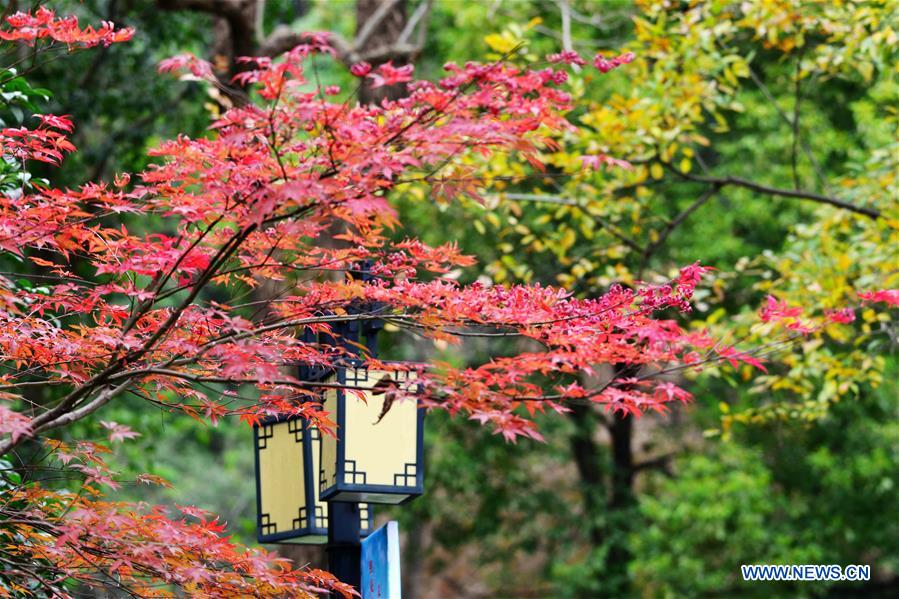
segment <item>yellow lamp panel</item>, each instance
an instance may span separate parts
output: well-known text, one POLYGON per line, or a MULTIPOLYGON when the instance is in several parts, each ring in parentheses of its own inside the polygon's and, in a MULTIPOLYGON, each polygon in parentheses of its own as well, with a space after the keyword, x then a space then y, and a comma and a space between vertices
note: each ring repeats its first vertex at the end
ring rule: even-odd
POLYGON ((305 488, 303 470, 302 424, 300 420, 260 426, 258 439, 259 477, 262 525, 266 534, 289 531, 306 526, 305 511, 301 514, 300 510, 305 507, 305 488))
POLYGON ((396 399, 386 414, 379 420, 387 394, 373 394, 370 389, 386 376, 401 381, 399 385, 411 384, 410 373, 356 370, 351 368, 346 370, 346 385, 364 389, 365 402, 349 391, 345 395, 345 430, 343 436, 345 447, 345 463, 344 484, 356 484, 402 486, 415 484, 414 474, 417 462, 417 435, 418 413, 417 402, 406 398, 396 399))

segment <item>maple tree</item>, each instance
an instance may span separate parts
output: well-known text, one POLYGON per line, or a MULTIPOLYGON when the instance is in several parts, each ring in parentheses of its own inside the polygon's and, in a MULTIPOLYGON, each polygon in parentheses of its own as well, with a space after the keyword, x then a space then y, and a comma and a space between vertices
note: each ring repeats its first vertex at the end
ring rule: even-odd
MULTIPOLYGON (((435 201, 481 197, 483 182, 469 166, 472 158, 512 152, 540 171, 540 151, 557 146, 550 133, 569 129, 565 64, 587 64, 574 53, 551 56, 539 71, 500 62, 446 66, 447 76, 438 82, 414 81, 412 66, 354 64, 352 74, 376 87, 408 83, 409 97, 372 106, 359 105, 337 88, 306 80, 303 63, 312 55, 334 53, 325 34, 312 34, 280 59, 246 57, 234 83, 247 87, 248 102, 229 110, 212 124, 212 136, 196 139, 177 137, 150 151, 157 162, 139 174, 62 190, 25 177, 0 198, 0 248, 21 266, 0 278, 0 348, 6 368, 0 379, 0 456, 13 456, 24 443, 43 443, 46 467, 83 480, 78 493, 58 491, 4 467, 0 536, 5 546, 0 594, 65 595, 79 584, 119 587, 142 596, 166 595, 174 586, 197 595, 303 596, 330 589, 350 596, 353 591, 323 571, 296 568, 275 556, 231 544, 214 516, 190 506, 169 508, 104 501, 103 490, 121 483, 102 458, 109 448, 89 440, 63 443, 52 432, 88 417, 125 394, 211 423, 233 415, 253 424, 266 415, 303 416, 327 432, 334 427, 318 401, 326 383, 309 383, 289 374, 297 363, 331 368, 351 354, 336 325, 350 321, 380 321, 455 344, 470 336, 522 338, 519 351, 467 369, 444 364, 383 364, 357 346, 363 364, 382 369, 415 369, 420 383, 416 398, 424 408, 444 410, 488 425, 505 439, 541 438, 532 418, 540 411, 566 412, 570 405, 595 404, 632 416, 691 399, 688 392, 661 375, 721 362, 763 367, 753 352, 722 343, 702 331, 682 329, 665 311, 686 311, 707 267, 686 265, 668 284, 615 286, 593 299, 579 299, 562 289, 532 285, 460 285, 448 273, 473 264, 454 244, 431 247, 415 239, 393 240, 401 221, 386 196, 399 185, 427 185, 435 201), (262 303, 246 299, 265 280, 281 288, 262 303), (615 375, 589 386, 583 382, 605 363, 615 375), (50 401, 33 401, 29 389, 51 389, 50 401), (362 263, 368 276, 355 277, 362 263)), ((106 24, 95 30, 43 9, 10 17, 1 38, 29 43, 43 53, 127 41, 131 31, 106 24)), ((75 148, 67 138, 74 126, 65 116, 37 115, 38 125, 0 130, 3 153, 26 172, 33 161, 57 165, 75 148)), ((161 71, 184 71, 218 86, 210 65, 188 54, 162 62, 161 71)), ((633 55, 596 56, 592 64, 602 73, 631 62, 633 55)), ((138 433, 114 422, 103 422, 111 442, 125 441, 138 433)), ((627 164, 598 153, 584 157, 585 165, 627 164)), ((765 317, 794 318, 775 304, 765 317)), ((166 484, 152 476, 140 476, 138 483, 166 484)), ((893 301, 892 291, 869 297, 893 301)))

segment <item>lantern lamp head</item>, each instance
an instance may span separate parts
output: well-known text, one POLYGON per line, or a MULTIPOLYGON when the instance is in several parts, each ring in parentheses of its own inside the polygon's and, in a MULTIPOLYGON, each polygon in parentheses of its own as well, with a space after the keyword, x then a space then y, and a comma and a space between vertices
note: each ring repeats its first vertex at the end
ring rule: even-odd
POLYGON ((326 390, 323 408, 337 424, 335 435, 324 435, 322 441, 319 493, 322 499, 332 501, 401 504, 423 493, 423 411, 416 400, 406 397, 415 390, 415 373, 407 371, 376 371, 349 363, 334 369, 329 381, 336 384, 334 388, 326 390))
MULTIPOLYGON (((268 419, 254 427, 257 499, 257 538, 260 543, 281 543, 322 544, 328 541, 328 504, 319 497, 317 482, 322 441, 321 432, 302 418, 268 419)), ((372 529, 372 511, 367 503, 361 503, 360 508, 362 536, 366 536, 372 529)))

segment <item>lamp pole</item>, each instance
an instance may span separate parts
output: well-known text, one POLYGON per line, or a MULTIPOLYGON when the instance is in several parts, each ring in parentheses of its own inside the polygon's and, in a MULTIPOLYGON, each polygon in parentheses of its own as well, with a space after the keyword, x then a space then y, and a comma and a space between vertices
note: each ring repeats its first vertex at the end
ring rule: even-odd
POLYGON ((328 502, 328 543, 326 549, 329 567, 329 571, 341 581, 350 584, 359 589, 361 585, 361 522, 359 504, 343 502, 328 502))
MULTIPOLYGON (((361 591, 361 523, 360 504, 353 502, 342 502, 328 501, 328 542, 326 547, 329 569, 340 581, 350 584, 361 591)), ((364 337, 369 350, 373 356, 377 348, 375 344, 378 330, 384 325, 378 320, 363 324, 358 321, 347 321, 334 326, 339 342, 350 355, 359 355, 359 349, 355 344, 364 337)), ((371 265, 364 263, 348 271, 351 277, 367 281, 372 278, 369 269, 371 265)), ((357 306, 348 310, 351 313, 360 310, 357 306)))

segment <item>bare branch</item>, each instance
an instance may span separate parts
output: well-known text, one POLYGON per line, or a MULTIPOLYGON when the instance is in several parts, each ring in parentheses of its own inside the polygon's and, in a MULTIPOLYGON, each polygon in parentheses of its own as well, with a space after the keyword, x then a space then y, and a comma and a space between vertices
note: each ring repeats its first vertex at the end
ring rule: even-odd
MULTIPOLYGON (((749 66, 749 73, 750 77, 765 97, 774 108, 782 120, 793 128, 797 127, 798 117, 798 113, 795 120, 790 118, 786 113, 779 105, 773 95, 768 88, 753 69, 749 66)), ((794 129, 794 133, 797 137, 794 140, 798 139, 801 147, 812 165, 818 179, 824 190, 830 193, 830 188, 822 170, 810 148, 806 142, 798 137, 798 129, 794 129)))
MULTIPOLYGON (((549 203, 572 206, 582 206, 577 201, 572 199, 556 196, 536 194, 516 193, 505 193, 504 197, 511 200, 519 201, 549 203)), ((613 236, 633 250, 643 253, 646 250, 636 242, 622 233, 613 225, 594 215, 594 221, 607 231, 613 236)))
POLYGON ((133 383, 130 378, 126 378, 124 382, 114 387, 108 388, 101 392, 94 399, 78 408, 67 412, 59 417, 33 429, 34 434, 73 423, 96 411, 108 403, 129 386, 133 383))
POLYGON ((800 140, 800 118, 801 96, 801 63, 805 47, 804 45, 796 61, 794 88, 794 107, 792 123, 792 134, 791 163, 794 187, 795 189, 799 189, 798 166, 798 147, 800 140))
POLYGON ((364 47, 373 33, 400 0, 382 0, 376 11, 372 15, 362 26, 354 40, 354 48, 357 50, 364 47))
POLYGON ((670 466, 671 459, 676 455, 673 453, 667 453, 654 458, 648 459, 633 465, 633 470, 637 472, 644 470, 655 469, 660 469, 666 474, 670 476, 672 474, 670 466))
POLYGON ((874 208, 856 205, 841 199, 816 193, 799 190, 790 190, 768 186, 737 177, 730 176, 722 177, 701 176, 684 173, 667 163, 661 163, 668 169, 686 180, 713 185, 720 187, 731 186, 741 187, 767 195, 786 197, 808 200, 829 205, 863 215, 872 219, 877 219, 881 217, 881 212, 874 208))
POLYGON ((418 31, 416 45, 423 46, 424 38, 427 28, 427 20, 433 4, 433 0, 424 0, 417 6, 397 40, 396 44, 406 44, 414 31, 419 22, 423 20, 422 26, 418 31))
MULTIPOLYGON (((574 50, 571 35, 571 8, 568 0, 558 0, 558 3, 561 15, 562 27, 562 41, 563 49, 570 52, 574 50)), ((580 67, 577 65, 572 65, 575 72, 580 71, 580 67)))

